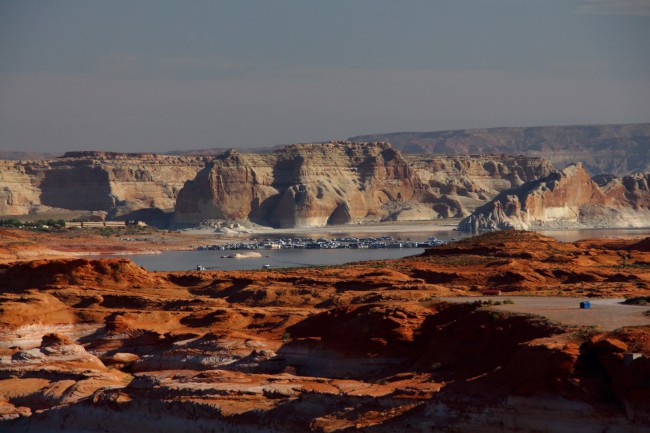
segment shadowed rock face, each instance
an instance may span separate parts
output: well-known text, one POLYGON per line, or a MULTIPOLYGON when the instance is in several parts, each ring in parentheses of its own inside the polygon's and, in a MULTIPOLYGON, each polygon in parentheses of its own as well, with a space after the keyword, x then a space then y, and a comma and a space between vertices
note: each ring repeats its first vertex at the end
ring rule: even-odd
POLYGON ((637 174, 620 179, 612 176, 599 176, 593 181, 580 163, 552 173, 546 177, 500 193, 494 200, 480 207, 471 215, 460 222, 459 229, 466 231, 473 231, 501 229, 527 229, 532 226, 568 227, 572 226, 609 227, 640 227, 650 225, 650 193, 647 174, 637 174))
POLYGON ((635 170, 646 171, 650 170, 650 123, 623 125, 591 125, 495 128, 426 132, 409 132, 358 136, 350 139, 359 141, 379 140, 388 142, 401 151, 407 153, 477 154, 482 153, 490 153, 523 154, 548 159, 557 167, 563 167, 581 160, 589 174, 614 173, 620 176, 635 170))
POLYGON ((438 200, 427 185, 422 182, 413 169, 397 152, 384 143, 342 143, 290 145, 269 155, 241 154, 233 151, 225 153, 210 164, 180 191, 176 208, 175 221, 180 224, 193 224, 209 218, 248 219, 261 224, 280 227, 319 226, 371 220, 376 221, 414 205, 427 204, 426 218, 434 219, 444 212, 451 216, 462 214, 462 205, 452 200, 438 200), (437 212, 432 205, 438 201, 446 208, 437 212))
POLYGON ((112 217, 127 216, 131 213, 143 209, 173 209, 176 197, 184 182, 194 177, 205 164, 201 158, 191 157, 177 157, 148 154, 116 154, 101 152, 74 152, 57 159, 40 161, 0 161, 0 215, 22 215, 55 209, 101 211, 110 212, 112 217))

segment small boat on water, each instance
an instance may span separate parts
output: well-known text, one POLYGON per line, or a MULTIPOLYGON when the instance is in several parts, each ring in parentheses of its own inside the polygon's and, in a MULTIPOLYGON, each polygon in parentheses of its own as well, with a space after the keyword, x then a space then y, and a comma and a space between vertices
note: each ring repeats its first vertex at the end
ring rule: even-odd
POLYGON ((239 253, 235 253, 225 256, 220 257, 222 258, 245 259, 254 258, 261 258, 262 254, 256 251, 245 251, 247 252, 239 253))
POLYGON ((205 267, 201 265, 197 265, 196 268, 197 271, 203 271, 207 269, 205 267))
POLYGON ((262 269, 270 269, 271 265, 269 264, 264 264, 262 267, 262 269))

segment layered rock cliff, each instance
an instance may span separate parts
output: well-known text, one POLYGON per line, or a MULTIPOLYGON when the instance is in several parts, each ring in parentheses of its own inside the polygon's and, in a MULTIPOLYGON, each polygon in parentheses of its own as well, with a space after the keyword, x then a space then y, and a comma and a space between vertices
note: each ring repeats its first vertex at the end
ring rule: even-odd
POLYGON ((206 219, 249 219, 257 223, 278 227, 316 226, 385 219, 418 206, 424 219, 462 215, 462 206, 456 201, 435 196, 402 156, 385 143, 361 143, 337 142, 325 144, 307 144, 291 145, 267 155, 243 154, 232 151, 225 153, 212 162, 180 191, 176 207, 175 222, 179 224, 194 224, 206 219))
POLYGON ((555 171, 548 176, 500 193, 495 199, 482 206, 459 224, 459 229, 466 231, 475 231, 501 229, 527 229, 532 226, 539 227, 559 228, 584 226, 591 227, 640 227, 650 225, 650 193, 647 174, 637 174, 620 178, 612 176, 602 176, 593 181, 580 163, 568 167, 561 171, 555 171))
POLYGON ((432 153, 455 154, 497 153, 522 154, 548 159, 557 167, 562 168, 579 160, 591 174, 614 173, 620 176, 636 170, 650 172, 650 123, 621 125, 590 125, 498 128, 457 130, 428 132, 407 132, 358 136, 350 140, 378 140, 390 142, 395 148, 406 153, 432 153))
POLYGON ((464 216, 503 190, 551 173, 550 163, 543 159, 500 155, 444 156, 437 155, 403 156, 384 143, 362 144, 344 143, 287 146, 270 153, 259 154, 228 151, 215 158, 174 156, 147 154, 118 154, 103 152, 71 152, 60 158, 35 161, 0 161, 0 216, 19 215, 39 215, 62 211, 105 211, 110 219, 166 220, 164 210, 176 209, 176 221, 181 224, 195 224, 206 219, 248 219, 261 224, 279 227, 309 226, 383 220, 411 221, 464 216))
POLYGON ((173 209, 177 195, 186 180, 193 178, 205 164, 203 158, 191 157, 178 157, 149 154, 117 154, 101 152, 71 152, 60 158, 41 161, 0 161, 0 215, 15 215, 36 214, 52 208, 69 210, 108 211, 113 217, 126 216, 141 209, 173 209))
POLYGON ((435 194, 456 197, 470 213, 502 191, 517 187, 527 182, 547 176, 554 170, 549 160, 532 157, 505 155, 477 155, 455 156, 433 155, 405 155, 406 159, 412 164, 417 175, 430 186, 435 194))

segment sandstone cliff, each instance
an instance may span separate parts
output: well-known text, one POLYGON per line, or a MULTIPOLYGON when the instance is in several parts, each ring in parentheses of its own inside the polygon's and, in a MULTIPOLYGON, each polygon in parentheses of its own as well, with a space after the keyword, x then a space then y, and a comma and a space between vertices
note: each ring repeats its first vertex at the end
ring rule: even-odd
POLYGON ((17 215, 39 215, 69 211, 106 211, 109 219, 141 219, 166 223, 164 210, 176 209, 176 221, 182 224, 195 224, 205 219, 248 219, 266 225, 280 227, 309 226, 383 220, 411 221, 464 216, 502 191, 548 174, 551 170, 550 163, 543 159, 502 155, 445 156, 438 155, 403 156, 384 143, 364 145, 348 143, 290 145, 265 154, 228 151, 215 158, 140 154, 118 154, 103 152, 71 152, 60 158, 35 161, 0 161, 0 216, 17 215), (177 202, 177 197, 186 182, 191 178, 177 202))
POLYGON ((267 155, 243 154, 233 151, 227 152, 212 162, 180 191, 176 208, 175 221, 180 224, 194 224, 206 219, 249 219, 257 223, 279 227, 313 226, 385 219, 415 207, 424 211, 423 218, 447 217, 462 214, 462 206, 457 201, 437 198, 399 153, 385 143, 360 143, 339 142, 324 144, 305 144, 291 145, 267 155))
POLYGON ((457 198, 463 205, 465 209, 471 212, 477 207, 496 196, 500 192, 517 187, 527 182, 547 176, 554 170, 549 160, 532 157, 505 155, 477 155, 455 156, 433 155, 412 155, 404 156, 413 166, 420 179, 431 186, 433 192, 438 195, 445 195, 457 198))
POLYGON ((522 154, 550 159, 554 166, 562 168, 576 161, 581 161, 590 174, 612 173, 623 175, 635 170, 650 171, 650 123, 624 125, 590 125, 475 129, 429 132, 408 132, 357 136, 350 140, 378 140, 390 142, 395 148, 406 153, 431 153, 456 154, 497 153, 522 154))
POLYGON ((37 214, 52 208, 72 210, 107 211, 114 217, 126 216, 141 209, 173 209, 177 194, 186 180, 193 178, 205 164, 202 158, 190 157, 177 157, 148 154, 117 154, 101 152, 71 152, 60 158, 41 161, 0 161, 0 215, 14 215, 37 214))
POLYGON ((466 231, 475 231, 501 229, 527 229, 531 226, 555 228, 576 227, 642 227, 650 224, 650 194, 647 174, 637 174, 620 179, 612 176, 598 178, 600 185, 590 177, 582 165, 576 164, 555 172, 544 178, 526 183, 519 187, 500 193, 495 199, 481 207, 459 224, 459 229, 466 231))

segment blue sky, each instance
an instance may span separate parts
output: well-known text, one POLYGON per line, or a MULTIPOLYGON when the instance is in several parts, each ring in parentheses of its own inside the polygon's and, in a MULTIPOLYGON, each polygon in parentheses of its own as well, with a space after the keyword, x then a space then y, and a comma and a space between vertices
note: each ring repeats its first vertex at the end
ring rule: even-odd
POLYGON ((69 150, 154 151, 219 147, 246 147, 338 139, 365 133, 486 127, 589 123, 650 122, 650 0, 486 0, 396 1, 373 0, 287 1, 41 0, 0 0, 0 150, 32 150, 57 152, 69 150))

